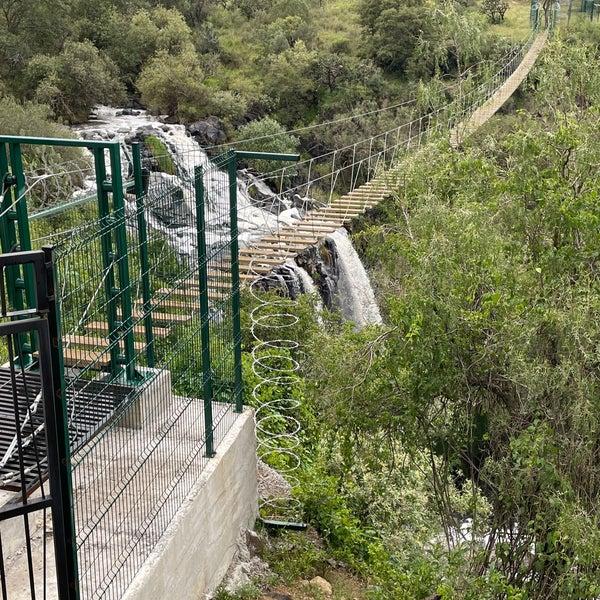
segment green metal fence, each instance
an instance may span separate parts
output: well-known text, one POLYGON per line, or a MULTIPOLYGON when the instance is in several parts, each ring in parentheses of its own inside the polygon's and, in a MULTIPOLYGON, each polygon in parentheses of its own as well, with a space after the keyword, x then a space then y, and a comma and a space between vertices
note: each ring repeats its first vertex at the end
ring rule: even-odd
MULTIPOLYGON (((4 189, 0 227, 5 252, 54 243, 60 313, 64 387, 68 413, 81 597, 120 598, 176 513, 243 406, 237 228, 237 187, 236 154, 231 151, 212 161, 182 169, 176 180, 161 173, 139 145, 133 145, 130 164, 124 162, 117 142, 1 138, 0 166, 4 189), (28 219, 28 191, 20 156, 32 147, 60 146, 88 148, 92 155, 97 187, 95 202, 73 202, 69 213, 43 208, 37 220, 28 219)), ((27 271, 14 272, 10 282, 11 304, 28 307, 27 271)), ((37 351, 30 339, 22 339, 21 348, 35 370, 37 351)))

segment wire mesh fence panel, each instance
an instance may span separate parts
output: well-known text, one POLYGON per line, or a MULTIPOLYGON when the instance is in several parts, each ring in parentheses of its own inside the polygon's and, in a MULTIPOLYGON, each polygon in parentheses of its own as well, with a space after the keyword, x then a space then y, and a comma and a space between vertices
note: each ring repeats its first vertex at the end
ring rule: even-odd
MULTIPOLYGON (((200 150, 169 165, 135 144, 121 154, 118 144, 98 144, 79 155, 78 178, 88 182, 84 198, 76 197, 60 209, 49 198, 61 191, 50 189, 33 202, 26 228, 33 248, 52 243, 56 248, 64 380, 70 442, 73 453, 72 472, 81 593, 83 598, 120 598, 168 526, 233 423, 241 399, 239 309, 239 283, 231 268, 237 251, 237 230, 232 221, 231 189, 226 156, 211 163, 200 150)), ((5 203, 22 206, 28 197, 22 185, 14 194, 2 196, 5 203)), ((35 361, 37 356, 35 344, 26 347, 35 361)), ((63 179, 69 177, 70 164, 64 163, 63 179)))
POLYGON ((230 216, 223 199, 228 197, 228 188, 206 188, 200 196, 195 178, 150 177, 143 160, 138 167, 146 174, 121 211, 84 226, 60 247, 58 263, 62 298, 64 354, 68 368, 67 389, 71 391, 70 421, 74 447, 78 449, 73 465, 76 523, 83 597, 120 598, 199 477, 208 459, 232 424, 235 395, 230 216), (118 234, 125 231, 129 278, 121 278, 123 254, 112 252, 109 265, 103 257, 103 247, 116 247, 118 234), (129 334, 133 339, 134 378, 129 377, 124 342, 129 334), (124 319, 119 301, 124 294, 130 294, 132 309, 130 319, 124 319), (202 294, 206 295, 208 310, 201 311, 202 294), (197 227, 204 220, 204 231, 197 227), (211 362, 203 365, 203 356, 211 362))

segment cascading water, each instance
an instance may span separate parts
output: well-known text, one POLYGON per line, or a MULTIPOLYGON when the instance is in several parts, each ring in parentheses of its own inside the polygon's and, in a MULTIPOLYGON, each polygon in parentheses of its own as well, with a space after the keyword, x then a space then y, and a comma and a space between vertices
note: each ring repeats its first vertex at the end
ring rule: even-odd
MULTIPOLYGON (((106 140, 119 139, 122 143, 123 173, 127 174, 130 170, 131 151, 128 142, 140 134, 153 135, 160 139, 168 149, 176 170, 177 176, 168 175, 164 173, 153 173, 152 177, 169 178, 174 184, 188 189, 194 179, 194 170, 198 165, 205 168, 205 184, 212 206, 207 206, 207 220, 211 222, 211 212, 215 214, 223 214, 223 208, 229 206, 228 187, 228 175, 211 167, 210 158, 187 132, 183 125, 166 124, 143 111, 122 110, 104 106, 100 106, 96 108, 95 118, 88 123, 73 129, 81 138, 106 140)), ((240 244, 243 246, 253 239, 277 227, 278 215, 254 204, 247 190, 248 186, 243 179, 238 179, 238 224, 240 244)), ((84 184, 87 195, 95 191, 95 181, 90 177, 84 184)), ((195 213, 195 206, 191 202, 187 207, 192 217, 195 213)), ((188 238, 184 231, 179 231, 179 238, 188 238)), ((181 243, 182 249, 189 248, 189 244, 181 243)), ((193 198, 194 194, 185 194, 185 197, 193 198)), ((208 240, 209 246, 213 240, 208 240)))
POLYGON ((358 328, 373 325, 381 324, 382 320, 373 289, 367 273, 356 251, 353 246, 346 230, 343 228, 328 236, 335 246, 339 262, 339 277, 337 287, 336 299, 343 316, 349 321, 354 322, 358 328))
MULTIPOLYGON (((131 172, 131 140, 153 134, 162 141, 168 150, 176 171, 176 175, 159 172, 151 173, 150 190, 155 183, 168 182, 172 187, 190 188, 196 165, 205 167, 208 196, 212 205, 207 207, 207 220, 211 222, 211 214, 222 214, 229 204, 227 174, 210 167, 210 159, 182 125, 167 124, 141 110, 122 110, 110 107, 99 106, 92 121, 73 130, 84 139, 121 140, 124 174, 131 172)), ((341 229, 328 237, 335 247, 339 269, 335 300, 344 317, 359 327, 381 323, 381 317, 368 276, 345 230, 341 229)), ((291 202, 270 191, 264 182, 248 173, 243 173, 238 180, 238 226, 241 246, 247 245, 266 232, 276 230, 278 223, 290 223, 301 217, 297 208, 293 207, 291 202), (252 199, 249 189, 253 189, 264 199, 258 202, 252 199)), ((182 256, 195 254, 195 206, 188 204, 186 210, 189 222, 180 222, 167 228, 153 216, 149 217, 151 227, 163 230, 182 256)), ((290 261, 285 267, 287 285, 297 288, 289 293, 319 293, 311 277, 305 269, 290 261)), ((91 177, 84 181, 84 189, 76 192, 77 196, 83 194, 92 195, 95 190, 95 179, 91 177)), ((227 234, 228 223, 222 223, 223 234, 227 234)), ((194 198, 193 193, 185 193, 184 198, 194 198)), ((210 231, 215 232, 214 221, 210 231)), ((218 241, 208 239, 208 244, 218 241)), ((220 235, 218 230, 213 235, 220 235)))

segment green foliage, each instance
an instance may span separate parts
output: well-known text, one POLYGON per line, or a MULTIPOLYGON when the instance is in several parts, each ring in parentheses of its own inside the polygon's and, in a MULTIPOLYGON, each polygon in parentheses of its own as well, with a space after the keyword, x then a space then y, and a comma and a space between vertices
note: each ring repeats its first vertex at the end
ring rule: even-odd
MULTIPOLYGON (((293 136, 286 133, 284 127, 271 117, 266 117, 260 120, 255 121, 241 127, 236 134, 236 140, 241 148, 248 151, 266 151, 276 153, 295 153, 298 149, 299 140, 293 136)), ((281 168, 282 164, 274 161, 253 161, 252 165, 257 171, 265 173, 281 168)))
POLYGON ((205 77, 197 56, 191 52, 186 52, 179 55, 172 55, 162 49, 145 65, 136 84, 141 93, 143 102, 154 112, 172 115, 184 121, 189 121, 208 114, 209 92, 203 82, 205 77))
POLYGON ((389 71, 404 72, 422 37, 426 39, 433 33, 432 8, 417 1, 409 1, 400 3, 393 0, 362 0, 360 7, 361 21, 365 30, 366 43, 373 57, 379 65, 389 71))
POLYGON ((185 53, 193 52, 192 31, 186 23, 182 14, 175 10, 158 7, 151 10, 143 9, 137 12, 130 18, 123 18, 123 14, 116 12, 112 13, 109 24, 109 34, 106 41, 107 51, 130 83, 134 82, 144 65, 158 52, 162 52, 175 56, 185 53))
POLYGON ((280 532, 269 539, 267 547, 262 558, 267 561, 270 567, 283 581, 289 583, 301 579, 310 579, 323 573, 328 556, 325 550, 315 545, 304 533, 286 532, 280 532))
POLYGON ((261 596, 260 589, 251 584, 249 584, 244 586, 234 594, 232 594, 223 589, 218 589, 214 597, 214 600, 258 600, 261 596))
MULTIPOLYGON (((52 172, 55 177, 42 179, 29 190, 30 198, 30 210, 55 204, 57 200, 63 200, 75 189, 82 184, 83 173, 88 165, 88 161, 80 150, 71 148, 23 146, 23 156, 25 171, 36 176, 44 176, 52 172)), ((46 106, 32 102, 20 103, 11 96, 0 98, 0 131, 6 135, 54 137, 71 138, 74 134, 66 127, 52 122, 50 109, 46 106)))
POLYGON ((118 103, 124 100, 124 90, 119 80, 116 68, 110 59, 99 53, 98 49, 89 41, 82 42, 67 42, 61 53, 55 56, 39 55, 33 58, 28 67, 28 75, 35 97, 38 101, 51 107, 55 115, 62 117, 72 123, 85 121, 94 105, 100 103, 118 103))
POLYGON ((152 156, 157 162, 161 172, 171 175, 176 175, 176 167, 165 143, 158 137, 154 135, 148 135, 144 140, 144 144, 152 156))
POLYGON ((506 13, 509 7, 509 4, 507 0, 484 0, 482 7, 482 12, 489 18, 492 23, 499 23, 503 21, 506 13))
MULTIPOLYGON (((595 598, 600 581, 597 553, 579 533, 584 522, 594 532, 600 515, 597 508, 598 474, 593 455, 600 433, 596 398, 598 379, 596 353, 600 338, 595 260, 598 239, 597 182, 589 168, 596 163, 598 146, 595 109, 600 92, 594 77, 586 79, 583 73, 598 61, 586 48, 572 48, 558 54, 559 41, 545 62, 535 106, 544 107, 542 120, 523 116, 514 135, 495 131, 496 139, 491 146, 485 136, 460 155, 442 145, 404 165, 404 184, 384 211, 384 223, 366 228, 359 237, 384 295, 387 330, 329 336, 314 349, 313 379, 319 414, 341 432, 353 432, 339 441, 345 481, 358 470, 356 455, 366 455, 372 464, 392 462, 396 473, 401 455, 415 464, 419 456, 429 456, 429 466, 421 464, 432 484, 423 488, 420 503, 436 499, 440 531, 449 532, 468 517, 500 542, 494 547, 469 548, 470 556, 445 552, 438 558, 422 549, 408 562, 392 548, 401 568, 386 574, 383 588, 423 597, 438 592, 442 597, 595 598), (366 440, 394 439, 400 448, 386 453, 378 452, 366 440), (556 97, 568 69, 574 83, 556 97), (430 576, 432 563, 445 573, 445 581, 430 576), (420 565, 430 574, 418 576, 428 584, 415 588, 420 565), (471 494, 464 494, 466 480, 474 483, 471 494)), ((361 531, 373 516, 360 510, 351 486, 338 484, 336 502, 344 490, 351 516, 362 514, 361 531)), ((339 514, 338 507, 323 505, 324 514, 339 514)), ((318 515, 324 530, 338 531, 318 515)), ((333 492, 321 494, 330 503, 333 492)), ((352 547, 352 535, 342 546, 352 547)), ((416 533, 418 520, 409 525, 416 533)))

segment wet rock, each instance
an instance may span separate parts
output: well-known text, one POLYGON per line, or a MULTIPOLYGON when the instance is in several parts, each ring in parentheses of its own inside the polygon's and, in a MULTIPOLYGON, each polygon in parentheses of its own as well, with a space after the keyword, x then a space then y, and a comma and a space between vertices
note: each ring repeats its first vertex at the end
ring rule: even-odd
POLYGON ((124 109, 119 110, 114 114, 117 116, 137 116, 141 113, 140 112, 139 110, 135 110, 131 108, 126 108, 124 109))
POLYGON ((325 305, 329 309, 334 309, 336 298, 336 294, 340 272, 339 267, 339 261, 335 246, 331 240, 325 239, 315 246, 311 246, 297 256, 296 263, 306 271, 314 282, 325 305))
POLYGON ((244 183, 246 194, 251 198, 254 205, 275 214, 279 215, 283 212, 290 210, 292 207, 292 201, 285 197, 285 195, 281 196, 272 191, 266 183, 247 169, 242 169, 237 173, 244 183))
MULTIPOLYGON (((175 176, 168 175, 164 173, 152 173, 150 179, 148 204, 151 208, 150 211, 153 217, 156 218, 161 225, 170 229, 178 229, 188 226, 193 220, 193 215, 185 201, 184 196, 184 191, 180 184, 179 179, 175 176), (159 194, 160 198, 156 200, 152 197, 154 192, 159 194)), ((176 233, 181 236, 181 231, 176 233)))
POLYGON ((224 128, 220 120, 216 116, 211 116, 204 119, 200 120, 188 125, 187 130, 196 140, 201 146, 210 146, 223 143, 228 139, 224 128))

